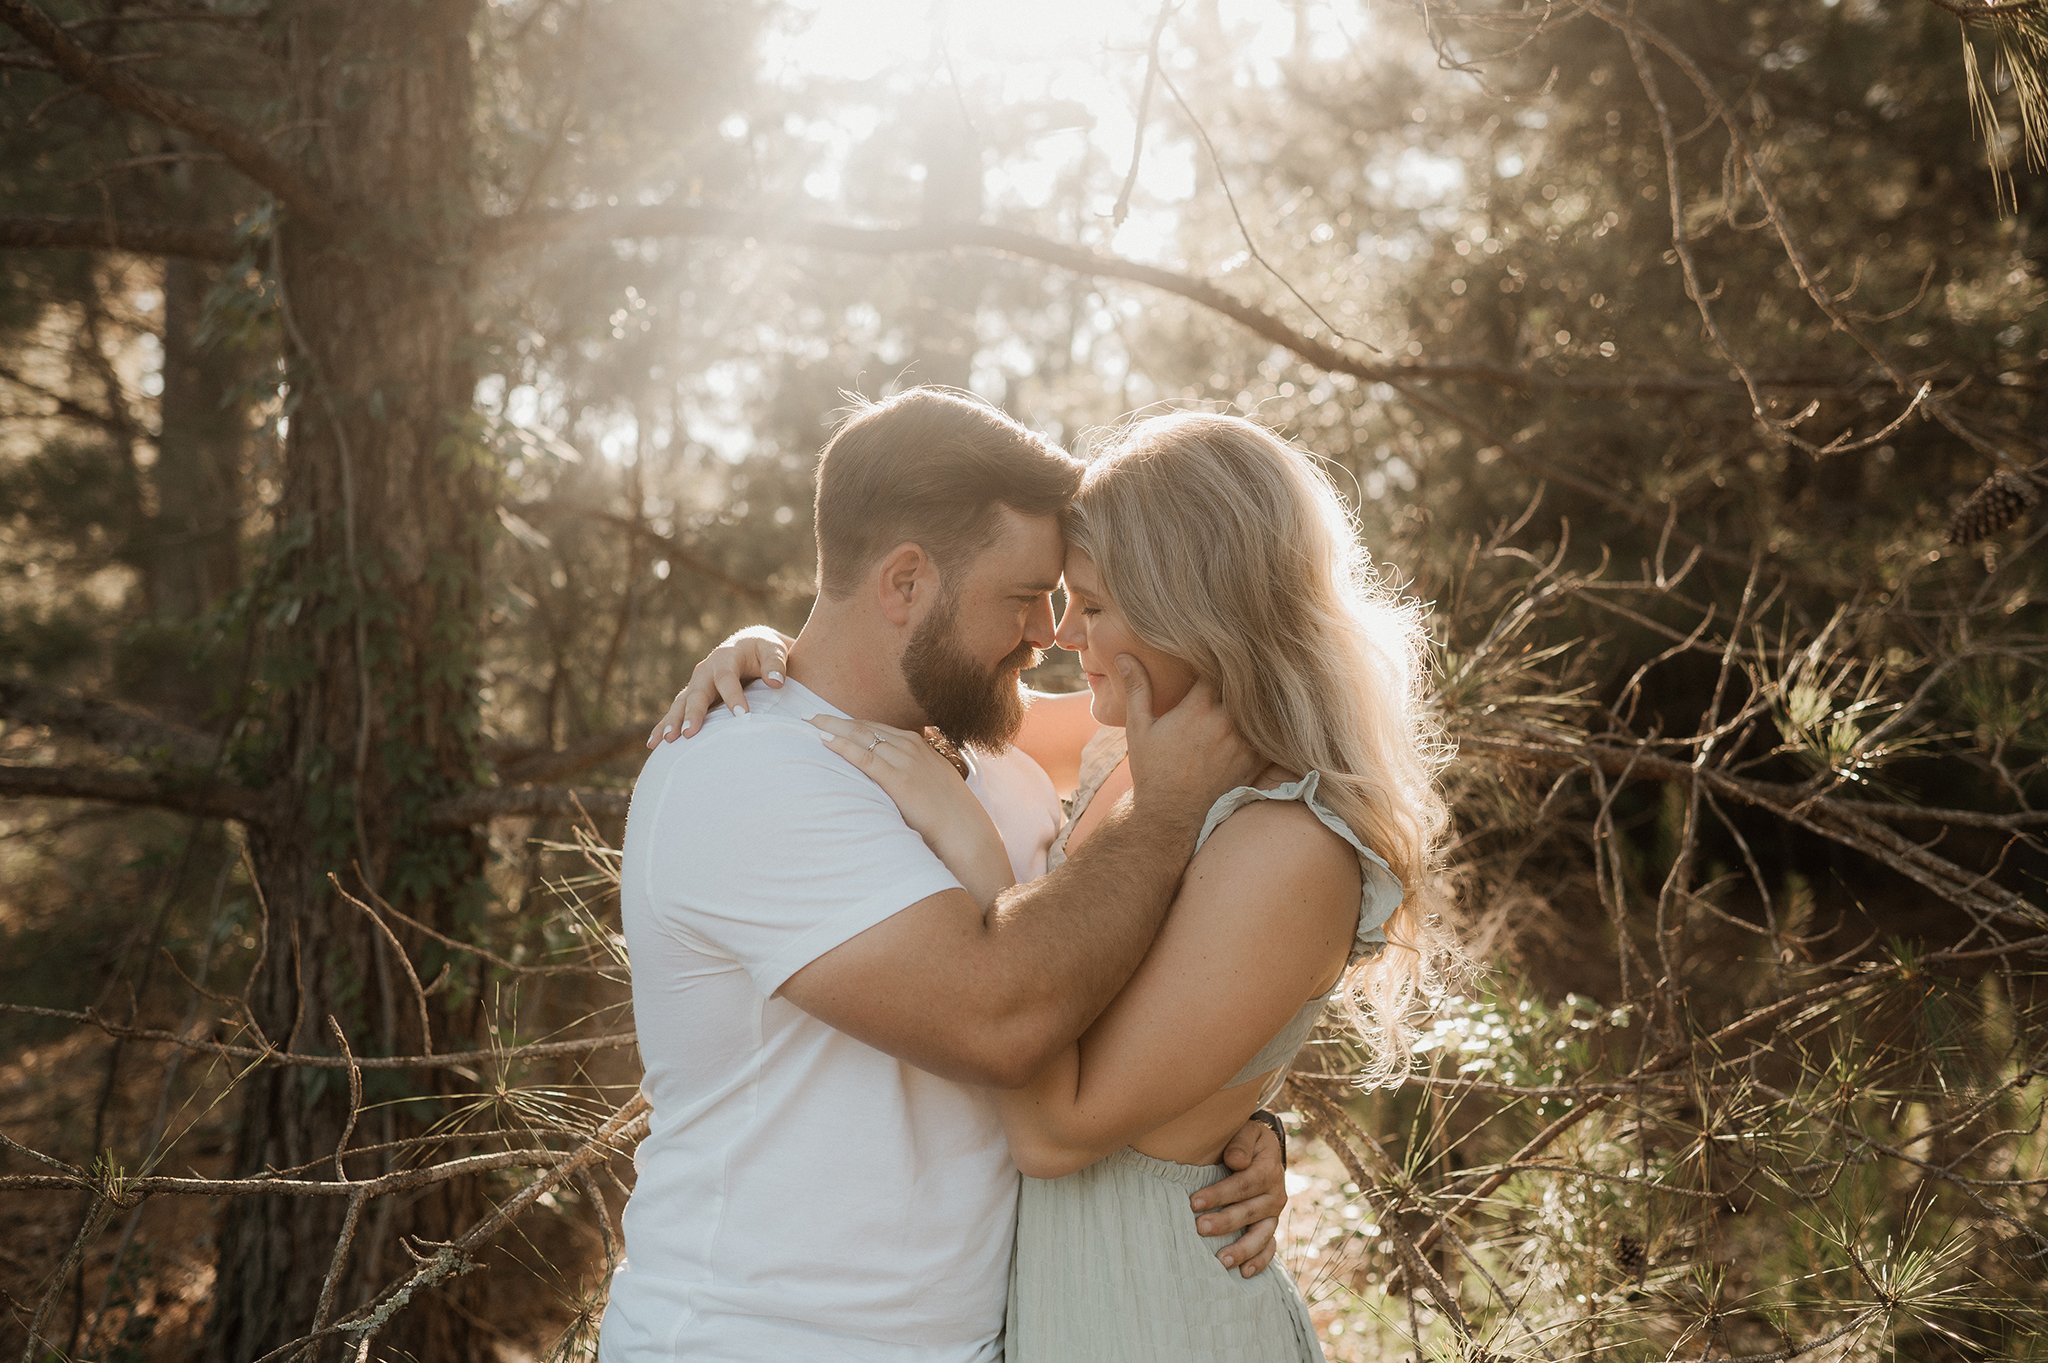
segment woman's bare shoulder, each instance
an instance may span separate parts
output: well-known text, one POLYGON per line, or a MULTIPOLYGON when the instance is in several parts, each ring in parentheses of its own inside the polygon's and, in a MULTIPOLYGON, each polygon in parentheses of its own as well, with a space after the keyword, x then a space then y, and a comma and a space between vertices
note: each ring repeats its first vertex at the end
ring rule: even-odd
POLYGON ((1284 885, 1290 894, 1316 889, 1343 890, 1355 900, 1362 874, 1355 849, 1328 826, 1299 798, 1256 798, 1246 802, 1221 821, 1190 862, 1189 874, 1226 874, 1268 879, 1277 889, 1284 885))

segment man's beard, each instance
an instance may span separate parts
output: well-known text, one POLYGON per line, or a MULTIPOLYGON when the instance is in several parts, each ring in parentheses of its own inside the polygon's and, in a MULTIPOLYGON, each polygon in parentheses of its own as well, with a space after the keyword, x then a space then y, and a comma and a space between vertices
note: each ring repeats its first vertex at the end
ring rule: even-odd
POLYGON ((957 646, 958 601, 949 595, 912 634, 901 660, 901 670, 913 699, 923 710, 928 722, 955 744, 999 752, 1008 746, 1021 727, 1025 711, 1018 681, 1021 670, 1036 665, 1042 655, 1027 642, 990 670, 985 670, 957 646))

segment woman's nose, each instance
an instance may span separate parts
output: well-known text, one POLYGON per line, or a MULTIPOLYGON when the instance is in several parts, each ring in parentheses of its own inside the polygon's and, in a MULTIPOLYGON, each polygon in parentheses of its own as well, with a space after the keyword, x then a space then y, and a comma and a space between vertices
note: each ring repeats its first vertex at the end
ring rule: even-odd
POLYGON ((1078 613, 1070 604, 1059 618, 1054 634, 1054 642, 1058 647, 1077 652, 1084 646, 1084 640, 1078 613))

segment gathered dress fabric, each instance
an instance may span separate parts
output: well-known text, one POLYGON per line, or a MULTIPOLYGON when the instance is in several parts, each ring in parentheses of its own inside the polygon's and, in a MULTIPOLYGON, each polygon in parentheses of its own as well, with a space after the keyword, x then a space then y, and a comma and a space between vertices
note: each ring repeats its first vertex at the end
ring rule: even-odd
MULTIPOLYGON (((1214 1257, 1236 1234, 1199 1235, 1188 1199, 1193 1192, 1230 1174, 1224 1165, 1165 1161, 1127 1147, 1085 1169, 1054 1180, 1022 1178, 1005 1337, 1005 1363, 1320 1363, 1324 1357, 1298 1286, 1278 1263, 1247 1280, 1214 1257)), ((1363 884, 1359 921, 1349 955, 1353 961, 1384 946, 1384 925, 1400 902, 1403 889, 1388 865, 1325 805, 1316 793, 1320 774, 1312 771, 1299 780, 1267 789, 1238 787, 1218 799, 1205 821, 1196 848, 1234 811, 1258 800, 1298 800, 1359 853, 1363 884)), ((1318 1021, 1328 998, 1311 999, 1247 1064, 1230 1087, 1272 1070, 1266 1101, 1278 1092, 1289 1064, 1318 1021)), ((1050 866, 1060 865, 1075 821, 1124 754, 1122 730, 1104 729, 1084 749, 1080 783, 1065 827, 1051 848, 1050 866)))

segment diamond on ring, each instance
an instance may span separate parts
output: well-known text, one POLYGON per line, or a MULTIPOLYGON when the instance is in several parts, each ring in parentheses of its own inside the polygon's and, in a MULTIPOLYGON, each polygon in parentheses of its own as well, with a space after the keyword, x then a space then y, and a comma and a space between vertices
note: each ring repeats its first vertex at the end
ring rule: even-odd
POLYGON ((872 737, 865 750, 871 753, 880 745, 882 741, 882 736, 877 734, 872 737))

